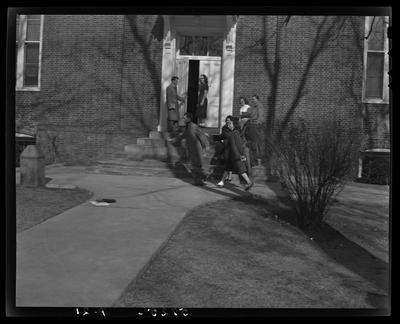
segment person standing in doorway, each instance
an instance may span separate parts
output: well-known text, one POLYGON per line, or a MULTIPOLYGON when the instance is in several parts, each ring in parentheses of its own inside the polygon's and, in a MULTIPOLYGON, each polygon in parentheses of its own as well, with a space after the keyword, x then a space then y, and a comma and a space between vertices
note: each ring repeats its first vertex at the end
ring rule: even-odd
POLYGON ((208 103, 207 96, 209 88, 208 85, 208 79, 206 75, 202 74, 201 74, 199 78, 198 104, 197 105, 196 114, 198 125, 201 127, 205 127, 205 120, 207 116, 207 105, 208 103))
POLYGON ((177 126, 179 119, 179 107, 180 103, 184 102, 184 98, 180 97, 177 93, 177 86, 179 78, 177 76, 173 76, 171 80, 171 84, 167 87, 166 92, 166 103, 168 111, 168 128, 167 130, 172 133, 175 133, 177 130, 177 126))

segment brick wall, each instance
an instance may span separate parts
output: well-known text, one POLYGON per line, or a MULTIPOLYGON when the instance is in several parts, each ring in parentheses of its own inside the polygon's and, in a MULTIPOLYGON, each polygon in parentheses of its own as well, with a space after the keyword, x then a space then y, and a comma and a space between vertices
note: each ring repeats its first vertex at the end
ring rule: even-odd
MULTIPOLYGON (((149 130, 155 129, 158 121, 161 77, 162 40, 158 37, 162 28, 159 17, 154 15, 129 16, 115 15, 92 16, 46 15, 44 19, 41 91, 16 91, 16 113, 17 131, 26 128, 38 128, 38 139, 52 162, 58 161, 100 157, 123 149, 124 144, 134 143, 137 137, 147 135, 149 130)), ((364 22, 363 17, 327 17, 323 26, 324 17, 302 17, 294 16, 285 24, 286 16, 241 16, 237 26, 234 98, 234 115, 239 111, 238 98, 243 95, 249 98, 254 94, 258 94, 267 111, 281 121, 290 113, 292 118, 304 118, 311 121, 335 117, 339 118, 347 125, 358 125, 369 136, 368 147, 389 147, 389 105, 369 105, 361 103, 363 34, 364 22), (315 42, 316 38, 324 45, 315 53, 315 42), (299 99, 290 111, 299 89, 303 90, 299 99), (331 28, 332 35, 324 41, 323 34, 331 28), (310 56, 315 54, 314 58, 308 66, 310 56)))
POLYGON ((349 126, 356 125, 369 136, 368 147, 389 147, 388 105, 364 105, 361 100, 362 89, 364 17, 308 17, 292 16, 286 25, 285 22, 286 16, 241 16, 237 26, 236 44, 235 91, 235 102, 234 113, 239 114, 238 98, 243 95, 249 98, 254 94, 258 94, 268 114, 274 114, 277 120, 283 121, 288 114, 294 119, 303 118, 311 122, 323 119, 335 118, 341 120, 344 125, 349 126))
POLYGON ((86 152, 88 157, 102 156, 105 151, 114 151, 125 144, 134 143, 136 137, 148 135, 148 131, 155 128, 159 109, 162 44, 151 35, 157 16, 92 15, 88 16, 72 15, 45 15, 44 20, 41 79, 41 91, 18 91, 16 95, 16 118, 19 129, 36 127, 43 147, 50 147, 49 138, 57 137, 58 153, 58 160, 67 159, 74 159, 86 152))

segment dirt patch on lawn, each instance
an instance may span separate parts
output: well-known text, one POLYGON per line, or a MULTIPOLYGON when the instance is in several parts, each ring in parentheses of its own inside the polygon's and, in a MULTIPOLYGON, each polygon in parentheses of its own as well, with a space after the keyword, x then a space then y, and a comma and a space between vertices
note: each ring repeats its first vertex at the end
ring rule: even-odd
POLYGON ((262 200, 243 198, 242 199, 221 201, 197 208, 188 214, 161 251, 140 276, 129 285, 126 290, 115 303, 116 307, 258 308, 386 308, 388 304, 388 264, 350 240, 328 225, 314 232, 304 233, 292 224, 293 215, 284 200, 262 200))
POLYGON ((88 200, 93 194, 86 190, 80 188, 74 189, 63 189, 33 188, 29 188, 17 185, 16 188, 16 228, 18 233, 28 229, 42 222, 67 210, 88 200))

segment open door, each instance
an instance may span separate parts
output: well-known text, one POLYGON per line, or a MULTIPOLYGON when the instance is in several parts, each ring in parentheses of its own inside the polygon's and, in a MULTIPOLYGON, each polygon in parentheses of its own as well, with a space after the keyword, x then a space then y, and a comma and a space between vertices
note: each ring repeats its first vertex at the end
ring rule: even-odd
POLYGON ((204 74, 207 76, 209 89, 207 97, 208 102, 207 113, 207 118, 205 121, 206 127, 219 127, 220 123, 219 119, 220 117, 220 82, 221 64, 221 60, 200 60, 199 75, 204 74))
POLYGON ((187 110, 187 102, 188 82, 189 62, 189 58, 179 58, 176 62, 176 68, 175 75, 179 77, 179 83, 178 81, 177 91, 178 95, 186 99, 184 103, 180 105, 179 114, 179 126, 185 126, 185 124, 183 120, 183 116, 184 114, 187 110))

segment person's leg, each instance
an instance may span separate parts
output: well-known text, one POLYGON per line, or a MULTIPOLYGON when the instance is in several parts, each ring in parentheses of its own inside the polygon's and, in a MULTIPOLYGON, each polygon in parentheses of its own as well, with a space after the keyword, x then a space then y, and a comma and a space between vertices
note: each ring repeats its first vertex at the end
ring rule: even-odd
POLYGON ((247 184, 245 188, 246 192, 248 190, 250 190, 250 189, 254 184, 255 183, 251 182, 247 174, 248 173, 243 173, 241 174, 244 179, 246 180, 247 184))
POLYGON ((251 182, 251 181, 246 173, 242 173, 241 176, 246 180, 247 184, 245 188, 246 191, 250 189, 253 185, 255 183, 251 182))
POLYGON ((251 160, 250 151, 247 145, 244 149, 244 152, 246 159, 245 163, 247 171, 246 173, 248 174, 249 178, 252 178, 252 169, 251 160))
POLYGON ((168 132, 172 132, 172 121, 168 119, 167 124, 167 130, 168 132))
POLYGON ((241 175, 245 180, 248 185, 249 183, 250 185, 251 181, 246 173, 242 173, 241 175))
POLYGON ((202 177, 200 169, 196 166, 192 168, 192 174, 195 186, 196 185, 202 185, 203 183, 202 177))
POLYGON ((217 185, 217 186, 222 187, 224 186, 224 183, 226 178, 229 171, 224 170, 223 175, 221 180, 217 185))

